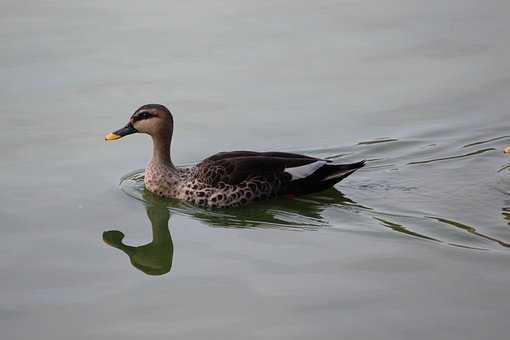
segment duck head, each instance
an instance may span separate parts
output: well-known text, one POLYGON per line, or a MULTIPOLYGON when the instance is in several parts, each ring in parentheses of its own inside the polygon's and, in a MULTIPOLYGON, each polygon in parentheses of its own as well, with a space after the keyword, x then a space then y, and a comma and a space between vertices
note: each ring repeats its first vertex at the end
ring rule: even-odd
POLYGON ((135 111, 130 118, 128 124, 122 128, 105 136, 106 141, 116 140, 128 135, 135 133, 144 133, 156 138, 163 138, 165 139, 172 136, 173 131, 173 119, 171 113, 165 106, 158 104, 148 104, 142 106, 135 111))

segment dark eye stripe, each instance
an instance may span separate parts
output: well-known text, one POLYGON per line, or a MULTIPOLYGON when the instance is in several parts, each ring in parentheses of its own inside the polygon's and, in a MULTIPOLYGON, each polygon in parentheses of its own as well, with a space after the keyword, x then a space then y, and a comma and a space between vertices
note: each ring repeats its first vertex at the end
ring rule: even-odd
POLYGON ((137 114, 133 117, 133 120, 136 121, 146 119, 153 117, 153 116, 150 112, 144 111, 137 114))

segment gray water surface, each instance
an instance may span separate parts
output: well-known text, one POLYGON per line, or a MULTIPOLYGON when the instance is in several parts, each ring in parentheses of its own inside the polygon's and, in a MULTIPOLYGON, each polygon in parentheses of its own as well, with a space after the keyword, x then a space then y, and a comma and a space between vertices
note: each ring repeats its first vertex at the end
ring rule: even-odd
POLYGON ((0 174, 0 339, 507 339, 510 310, 510 158, 501 151, 510 144, 510 46, 508 42, 509 1, 353 1, 215 1, 107 1, 3 1, 0 5, 0 65, 2 120, 0 174), (209 211, 155 197, 141 187, 139 171, 150 159, 150 139, 138 134, 114 143, 104 143, 103 135, 124 125, 136 107, 153 101, 170 107, 176 123, 172 153, 175 164, 192 164, 215 152, 240 149, 294 151, 347 163, 367 159, 367 166, 330 190, 308 196, 264 202, 237 209, 209 211))

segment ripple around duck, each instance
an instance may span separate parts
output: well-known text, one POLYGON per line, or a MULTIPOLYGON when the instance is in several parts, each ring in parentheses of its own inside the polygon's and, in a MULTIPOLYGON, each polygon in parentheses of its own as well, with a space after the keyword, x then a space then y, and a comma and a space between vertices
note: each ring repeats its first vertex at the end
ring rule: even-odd
POLYGON ((500 136, 492 138, 490 138, 486 140, 482 140, 470 143, 463 146, 463 148, 466 148, 474 146, 488 143, 501 140, 510 138, 510 136, 508 135, 503 135, 505 136, 500 136))
POLYGON ((351 232, 382 237, 405 238, 474 250, 502 250, 510 248, 508 225, 510 206, 508 199, 510 184, 507 178, 510 158, 497 150, 502 150, 507 143, 507 136, 501 134, 501 128, 490 131, 477 131, 476 137, 456 136, 454 131, 444 130, 403 138, 390 137, 360 142, 350 146, 338 146, 285 151, 302 153, 339 162, 353 162, 362 159, 367 160, 367 165, 351 177, 330 190, 291 199, 286 198, 254 203, 235 209, 202 209, 181 201, 157 197, 146 190, 143 183, 143 170, 133 171, 122 178, 120 186, 125 193, 144 202, 148 206, 152 204, 165 205, 172 213, 189 216, 213 227, 230 228, 274 228, 300 230, 329 230, 351 232))
MULTIPOLYGON (((374 230, 381 236, 390 230, 398 235, 428 242, 475 250, 483 250, 509 248, 510 244, 486 233, 479 231, 477 227, 442 217, 434 216, 421 211, 403 213, 403 210, 396 209, 392 212, 371 208, 355 201, 334 188, 323 192, 290 199, 285 198, 262 202, 255 202, 244 207, 231 209, 202 209, 181 201, 161 198, 147 191, 143 183, 143 170, 138 170, 124 176, 121 181, 120 186, 125 193, 143 202, 148 206, 155 204, 159 205, 164 204, 171 213, 188 216, 199 220, 212 227, 231 228, 272 228, 302 230, 334 229, 341 231, 373 234, 374 230)), ((510 208, 503 208, 503 219, 507 222, 510 208)), ((390 186, 383 189, 401 191, 404 189, 390 186)), ((375 192, 380 191, 381 185, 375 187, 375 192)), ((358 185, 359 190, 365 190, 363 185, 358 185)))
POLYGON ((328 206, 344 200, 348 201, 342 194, 335 190, 322 195, 311 196, 306 199, 279 199, 270 201, 256 202, 239 208, 221 209, 203 209, 188 203, 173 199, 167 199, 156 196, 145 189, 143 182, 143 170, 138 170, 123 177, 120 185, 122 190, 130 196, 149 204, 154 203, 166 204, 172 213, 190 216, 202 221, 211 226, 229 228, 243 227, 248 228, 263 227, 284 228, 315 229, 326 226, 329 224, 321 214, 322 210, 328 206))
POLYGON ((409 162, 408 164, 410 165, 417 164, 424 164, 436 162, 441 161, 452 160, 462 158, 464 158, 476 155, 486 152, 491 151, 496 151, 496 149, 494 148, 484 148, 486 149, 477 150, 472 152, 459 155, 455 155, 446 157, 442 157, 434 159, 418 161, 409 162))

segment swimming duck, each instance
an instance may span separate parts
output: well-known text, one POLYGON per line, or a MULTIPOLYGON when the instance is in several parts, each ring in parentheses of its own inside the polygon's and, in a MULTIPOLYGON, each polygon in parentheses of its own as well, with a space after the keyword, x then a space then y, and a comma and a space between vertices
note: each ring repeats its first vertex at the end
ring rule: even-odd
POLYGON ((504 152, 508 154, 510 154, 510 146, 506 147, 508 148, 505 148, 504 152))
POLYGON ((234 207, 253 201, 267 199, 283 195, 293 196, 325 190, 364 166, 364 161, 348 164, 333 164, 332 161, 298 154, 282 152, 263 152, 243 151, 221 152, 211 156, 193 167, 175 167, 171 160, 170 149, 174 125, 172 114, 165 106, 158 104, 148 104, 142 106, 133 113, 126 126, 106 136, 106 141, 116 140, 134 133, 144 133, 152 136, 153 146, 153 156, 145 171, 144 182, 147 189, 157 195, 168 198, 175 198, 189 202, 202 207, 214 208, 221 207, 234 207))

